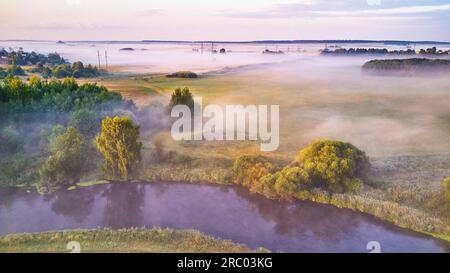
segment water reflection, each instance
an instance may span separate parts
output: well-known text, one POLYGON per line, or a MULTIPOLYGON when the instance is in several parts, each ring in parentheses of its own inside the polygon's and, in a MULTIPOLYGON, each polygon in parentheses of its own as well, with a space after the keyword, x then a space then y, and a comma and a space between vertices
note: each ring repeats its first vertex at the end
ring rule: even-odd
POLYGON ((248 245, 253 248, 264 246, 274 251, 287 252, 366 252, 367 241, 377 240, 382 244, 383 251, 392 252, 449 252, 450 248, 448 243, 402 229, 357 212, 309 202, 283 202, 267 199, 261 196, 249 193, 246 189, 238 187, 175 183, 113 183, 106 185, 99 185, 68 191, 62 191, 46 197, 23 189, 0 189, 0 235, 11 233, 82 228, 110 227, 115 228, 142 227, 168 227, 178 229, 197 229, 208 234, 248 245))
POLYGON ((102 196, 106 199, 106 203, 104 213, 103 225, 107 227, 117 228, 128 227, 140 227, 144 226, 144 218, 143 213, 145 190, 145 184, 127 184, 115 183, 104 189, 102 196))
POLYGON ((364 220, 361 215, 348 210, 343 210, 337 215, 336 209, 330 206, 323 205, 310 202, 290 202, 269 200, 258 195, 249 193, 245 188, 235 188, 237 195, 249 201, 262 217, 275 223, 274 229, 277 234, 286 235, 306 234, 311 233, 318 237, 337 242, 341 238, 351 234, 358 228, 360 222, 364 220))
POLYGON ((44 197, 46 201, 49 202, 53 201, 51 207, 52 211, 59 215, 67 217, 71 217, 78 223, 83 223, 86 219, 91 213, 94 202, 96 192, 95 188, 86 188, 85 190, 77 191, 63 191, 53 194, 48 197, 44 197))

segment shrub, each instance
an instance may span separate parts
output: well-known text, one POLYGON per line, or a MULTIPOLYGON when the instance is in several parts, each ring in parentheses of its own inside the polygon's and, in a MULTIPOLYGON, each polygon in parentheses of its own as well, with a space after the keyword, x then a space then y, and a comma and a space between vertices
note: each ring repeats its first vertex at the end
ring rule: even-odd
POLYGON ((119 117, 117 116, 113 118, 107 117, 102 121, 102 131, 96 138, 96 143, 97 147, 104 157, 105 161, 103 168, 107 177, 114 179, 128 180, 140 161, 142 144, 139 140, 140 132, 139 126, 135 125, 129 117, 119 117))
POLYGON ((329 140, 319 140, 314 142, 302 150, 296 159, 298 165, 303 168, 310 176, 317 186, 321 186, 335 192, 340 192, 348 190, 356 190, 360 187, 357 179, 366 177, 369 167, 369 162, 364 152, 349 143, 329 140))

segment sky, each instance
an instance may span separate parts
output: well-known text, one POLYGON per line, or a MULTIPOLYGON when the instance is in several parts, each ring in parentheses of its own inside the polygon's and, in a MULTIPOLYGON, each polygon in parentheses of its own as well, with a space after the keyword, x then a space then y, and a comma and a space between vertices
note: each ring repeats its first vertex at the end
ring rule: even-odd
POLYGON ((450 41, 450 1, 432 0, 221 0, 88 0, 0 0, 0 40, 13 39, 57 40, 218 40, 248 41, 253 40, 306 39, 353 39, 392 40, 425 40, 450 41))

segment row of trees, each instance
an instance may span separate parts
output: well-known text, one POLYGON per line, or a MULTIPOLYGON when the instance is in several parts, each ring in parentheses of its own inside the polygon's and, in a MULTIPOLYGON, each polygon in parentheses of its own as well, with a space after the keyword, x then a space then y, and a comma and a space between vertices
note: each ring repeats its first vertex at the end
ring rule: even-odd
POLYGON ((260 155, 252 156, 247 155, 239 158, 235 161, 233 168, 235 182, 247 187, 253 192, 257 192, 271 198, 280 198, 289 199, 304 191, 308 191, 315 188, 319 188, 334 192, 356 192, 361 188, 366 177, 369 167, 369 162, 364 152, 349 143, 329 140, 320 140, 312 143, 301 151, 298 156, 292 164, 281 169, 277 168, 269 159, 260 155))
POLYGON ((34 52, 26 52, 22 50, 14 51, 8 51, 3 48, 0 51, 0 58, 6 59, 9 64, 24 65, 39 65, 37 64, 45 65, 49 65, 51 66, 56 65, 60 65, 66 63, 66 60, 57 53, 49 53, 48 55, 40 54, 34 52))
POLYGON ((88 78, 97 77, 101 74, 98 68, 89 64, 90 65, 85 65, 80 61, 71 64, 57 53, 51 53, 47 55, 41 54, 34 52, 29 53, 22 50, 9 52, 4 49, 0 49, 0 58, 6 59, 8 64, 11 64, 7 71, 2 71, 0 68, 0 79, 4 78, 7 76, 14 76, 25 75, 25 71, 20 67, 24 65, 31 65, 36 66, 28 70, 33 73, 40 73, 45 78, 55 77, 56 78, 64 78, 68 77, 81 78, 88 78))
POLYGON ((418 55, 416 54, 425 55, 449 55, 450 51, 445 51, 439 50, 435 47, 431 47, 433 48, 422 49, 417 53, 416 51, 411 49, 403 50, 389 50, 385 48, 382 49, 378 48, 348 48, 350 49, 341 48, 333 50, 326 49, 321 52, 322 55, 380 55, 418 55))
POLYGON ((97 77, 101 74, 97 67, 90 65, 85 66, 82 62, 79 61, 72 64, 66 63, 56 66, 52 67, 46 66, 39 64, 34 68, 29 71, 36 73, 40 73, 44 78, 56 77, 54 78, 64 78, 68 77, 79 78, 88 78, 97 77))
POLYGON ((118 93, 108 91, 105 87, 90 83, 86 83, 79 86, 73 78, 67 78, 63 81, 57 80, 46 81, 33 76, 28 84, 19 78, 9 77, 0 82, 0 113, 48 112, 52 111, 63 112, 73 111, 84 108, 97 109, 112 109, 119 106, 127 108, 134 108, 134 104, 130 101, 124 101, 121 95, 118 93))

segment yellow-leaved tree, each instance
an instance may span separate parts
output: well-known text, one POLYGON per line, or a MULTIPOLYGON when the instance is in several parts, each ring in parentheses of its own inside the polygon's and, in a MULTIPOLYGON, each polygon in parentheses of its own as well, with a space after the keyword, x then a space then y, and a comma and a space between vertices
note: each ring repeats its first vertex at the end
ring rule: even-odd
POLYGON ((96 138, 96 145, 100 152, 103 154, 105 161, 103 168, 106 176, 111 179, 126 180, 130 179, 137 166, 141 159, 141 152, 142 144, 139 140, 140 134, 140 130, 139 126, 134 124, 131 118, 127 117, 119 117, 117 116, 113 118, 107 116, 102 122, 102 129, 100 134, 96 138))

